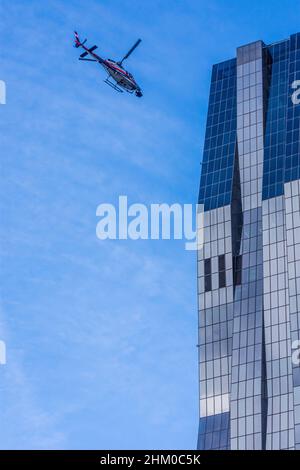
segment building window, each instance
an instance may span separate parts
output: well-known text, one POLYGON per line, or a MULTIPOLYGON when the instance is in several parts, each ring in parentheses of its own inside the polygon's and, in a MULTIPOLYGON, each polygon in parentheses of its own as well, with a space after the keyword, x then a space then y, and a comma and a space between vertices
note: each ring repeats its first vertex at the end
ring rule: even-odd
POLYGON ((238 255, 238 256, 233 257, 233 273, 234 285, 241 285, 242 277, 242 255, 238 255))
POLYGON ((204 260, 204 265, 205 283, 205 291, 211 291, 212 286, 211 277, 211 258, 204 260))
POLYGON ((225 255, 220 255, 218 258, 219 279, 219 288, 227 287, 226 286, 226 280, 225 261, 225 255))

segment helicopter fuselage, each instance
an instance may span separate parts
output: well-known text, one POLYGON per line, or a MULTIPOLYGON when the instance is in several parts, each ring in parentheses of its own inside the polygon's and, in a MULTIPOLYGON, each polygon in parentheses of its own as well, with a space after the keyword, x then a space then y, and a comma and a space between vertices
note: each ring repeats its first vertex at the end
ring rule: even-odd
POLYGON ((119 65, 115 62, 109 59, 105 59, 107 60, 103 60, 102 65, 113 79, 117 82, 117 84, 128 91, 132 92, 138 89, 139 88, 132 75, 125 70, 119 65))
POLYGON ((131 74, 123 68, 121 64, 117 62, 110 59, 104 59, 92 51, 98 47, 94 46, 90 49, 80 42, 76 32, 76 47, 81 47, 84 49, 85 53, 80 56, 80 60, 84 60, 97 62, 102 65, 109 75, 116 83, 116 85, 111 82, 107 79, 104 81, 118 91, 122 91, 123 89, 130 93, 135 92, 136 96, 141 97, 142 93, 140 88, 136 82, 131 74), (88 55, 92 57, 92 59, 86 59, 85 56, 88 55))

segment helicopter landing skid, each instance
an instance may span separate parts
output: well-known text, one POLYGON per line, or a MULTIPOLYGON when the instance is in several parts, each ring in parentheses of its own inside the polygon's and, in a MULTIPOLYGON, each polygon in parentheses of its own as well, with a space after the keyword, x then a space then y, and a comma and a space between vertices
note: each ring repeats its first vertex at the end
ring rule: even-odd
POLYGON ((113 83, 107 78, 108 79, 104 80, 104 83, 108 84, 111 87, 115 90, 121 93, 123 93, 123 90, 113 83))

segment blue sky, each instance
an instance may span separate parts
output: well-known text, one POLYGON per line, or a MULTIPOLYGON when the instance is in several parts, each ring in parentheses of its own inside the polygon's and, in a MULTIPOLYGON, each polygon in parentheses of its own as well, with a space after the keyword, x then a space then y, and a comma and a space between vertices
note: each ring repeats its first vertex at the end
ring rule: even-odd
POLYGON ((146 0, 99 0, 41 1, 1 0, 1 61, 0 78, 7 83, 7 104, 1 107, 1 195, 0 199, 1 263, 0 339, 7 343, 7 365, 0 367, 0 448, 136 449, 141 448, 186 449, 195 447, 197 431, 197 325, 195 253, 185 251, 183 241, 99 241, 96 237, 96 207, 103 202, 116 203, 119 195, 127 194, 129 203, 194 203, 197 196, 211 65, 234 56, 236 46, 260 39, 269 43, 285 38, 299 29, 299 4, 282 1, 252 1, 146 0), (127 94, 117 94, 103 83, 104 71, 93 64, 79 63, 72 45, 74 28, 99 47, 99 52, 108 57, 120 59, 139 36, 143 41, 127 63, 145 92, 141 100, 127 94))

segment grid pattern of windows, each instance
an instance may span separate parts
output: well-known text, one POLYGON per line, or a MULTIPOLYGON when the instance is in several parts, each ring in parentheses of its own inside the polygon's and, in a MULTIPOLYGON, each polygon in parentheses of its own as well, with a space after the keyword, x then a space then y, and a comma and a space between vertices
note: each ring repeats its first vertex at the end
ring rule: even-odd
POLYGON ((199 198, 199 203, 204 204, 205 211, 229 204, 231 200, 231 194, 234 156, 236 137, 236 60, 234 59, 213 66, 213 68, 205 139, 203 156, 201 180, 199 198))
POLYGON ((200 189, 199 202, 204 204, 204 247, 198 253, 199 332, 200 403, 198 449, 300 449, 300 376, 299 355, 300 333, 300 106, 291 99, 300 79, 300 33, 282 42, 267 47, 260 41, 238 48, 237 59, 216 65, 213 69, 200 189))
POLYGON ((284 197, 280 196, 264 201, 263 206, 263 246, 264 268, 264 321, 267 379, 268 401, 267 444, 267 449, 286 449, 294 447, 294 428, 291 347, 290 338, 290 322, 287 285, 286 240, 284 197))
POLYGON ((198 279, 200 296, 199 339, 200 373, 200 421, 198 445, 202 448, 228 448, 229 430, 229 405, 232 335, 233 296, 232 277, 232 250, 231 227, 231 215, 230 206, 210 210, 204 213, 204 233, 205 245, 204 252, 198 251, 198 279), (220 267, 226 278, 226 286, 221 287, 219 280, 220 267), (207 273, 210 273, 211 283, 211 291, 206 291, 206 281, 207 273))
POLYGON ((241 186, 242 204, 243 210, 247 210, 257 207, 261 200, 262 175, 263 159, 263 74, 262 51, 262 42, 256 42, 255 47, 257 55, 257 59, 237 65, 237 132, 239 163, 240 170, 241 186))
POLYGON ((262 284, 263 280, 262 253, 261 208, 244 212, 244 221, 241 250, 243 258, 242 277, 241 285, 236 286, 234 301, 234 317, 232 363, 231 404, 231 441, 233 449, 258 449, 262 447, 261 424, 262 362, 262 319, 263 315, 262 302, 262 284))
POLYGON ((292 94, 295 90, 293 83, 299 80, 300 72, 300 33, 291 36, 290 40, 284 41, 278 44, 272 45, 265 48, 268 52, 270 60, 268 64, 270 84, 268 91, 269 95, 266 112, 266 125, 264 167, 263 196, 263 200, 283 194, 283 186, 285 182, 292 181, 300 178, 300 106, 295 106, 292 100, 292 94))
POLYGON ((264 86, 263 72, 264 68, 263 47, 262 41, 238 49, 237 64, 237 118, 239 159, 241 179, 241 190, 243 214, 243 225, 241 235, 240 255, 243 260, 241 282, 235 287, 231 387, 231 449, 259 449, 263 447, 264 434, 262 417, 263 399, 262 391, 263 373, 263 303, 262 299, 263 289, 262 262, 262 219, 261 202, 263 151, 263 120, 264 86))
POLYGON ((268 94, 266 118, 265 148, 264 155, 263 199, 269 198, 283 194, 285 157, 286 149, 285 145, 286 135, 286 118, 287 106, 288 84, 289 46, 289 41, 283 41, 283 42, 266 48, 267 60, 268 63, 266 72, 268 76, 267 78, 270 82, 268 89, 268 94))
POLYGON ((229 430, 229 413, 227 412, 211 416, 206 417, 200 419, 199 431, 198 442, 198 449, 217 449, 224 450, 229 449, 229 439, 230 435, 229 430))
MULTIPOLYGON (((286 154, 285 171, 285 180, 286 182, 298 179, 300 178, 300 105, 295 105, 292 100, 290 95, 295 90, 291 89, 289 94, 287 114, 286 154)), ((291 86, 296 81, 300 79, 300 33, 291 36, 290 42, 290 50, 289 73, 289 85, 291 86)))
MULTIPOLYGON (((299 344, 300 336, 300 180, 296 180, 285 185, 286 227, 286 237, 287 251, 288 269, 289 301, 290 323, 292 352, 295 356, 299 355, 297 348, 299 344)), ((295 448, 300 451, 300 367, 296 360, 292 362, 293 371, 294 411, 295 437, 295 448)))

